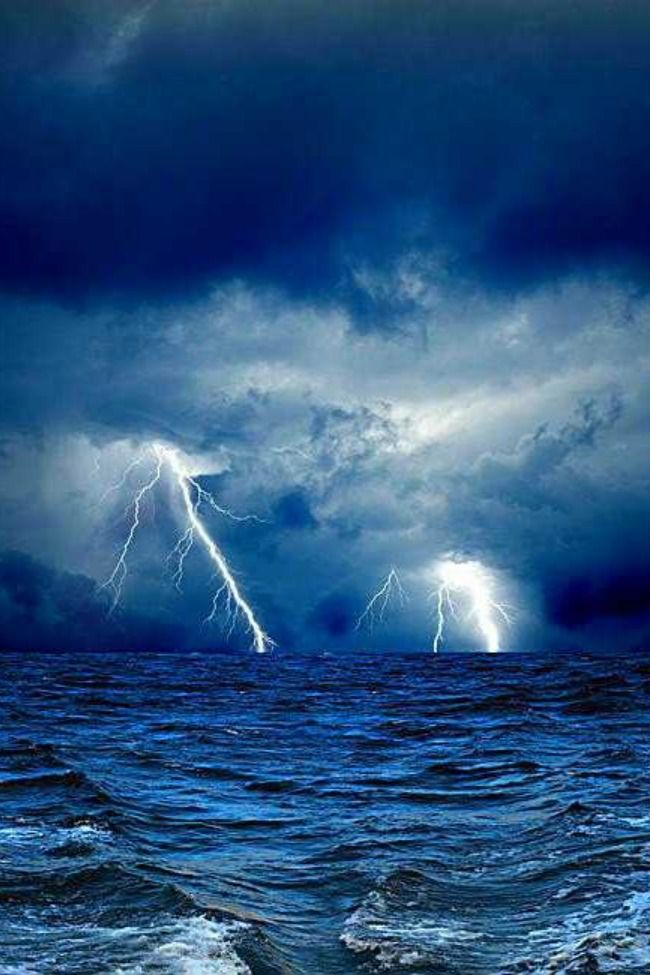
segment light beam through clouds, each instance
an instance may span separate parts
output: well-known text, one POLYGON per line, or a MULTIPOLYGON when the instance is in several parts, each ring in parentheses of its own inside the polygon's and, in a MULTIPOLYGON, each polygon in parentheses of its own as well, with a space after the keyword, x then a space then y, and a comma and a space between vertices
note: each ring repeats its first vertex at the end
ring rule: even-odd
MULTIPOLYGON (((245 598, 223 553, 214 539, 199 512, 202 504, 207 504, 214 512, 237 521, 262 520, 253 515, 240 516, 219 505, 211 494, 201 486, 185 465, 178 451, 157 441, 144 449, 144 456, 149 455, 153 463, 153 471, 149 477, 135 492, 127 510, 130 514, 129 529, 112 571, 101 587, 113 593, 109 612, 113 612, 120 601, 128 571, 127 560, 140 525, 143 502, 160 481, 164 471, 168 472, 180 493, 186 527, 168 558, 168 562, 177 561, 172 577, 175 587, 180 591, 182 585, 186 560, 195 542, 201 545, 221 580, 221 584, 213 594, 211 609, 204 622, 211 622, 216 618, 221 598, 224 602, 230 633, 240 617, 251 636, 254 649, 259 653, 265 653, 274 643, 258 621, 252 608, 245 598)), ((126 468, 118 482, 104 494, 103 498, 113 491, 122 488, 130 475, 144 459, 143 452, 126 468)))

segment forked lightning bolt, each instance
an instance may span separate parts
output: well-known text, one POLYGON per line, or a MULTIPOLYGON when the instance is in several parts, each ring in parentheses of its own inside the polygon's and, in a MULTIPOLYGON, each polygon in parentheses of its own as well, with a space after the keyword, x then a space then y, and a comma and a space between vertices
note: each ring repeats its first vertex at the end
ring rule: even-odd
MULTIPOLYGON (((108 487, 103 493, 96 504, 101 507, 111 494, 116 492, 125 487, 130 475, 137 467, 143 463, 147 456, 147 452, 144 447, 134 459, 127 465, 118 481, 108 487)), ((96 471, 99 472, 99 467, 97 466, 96 471)))
POLYGON ((500 616, 510 625, 511 619, 505 607, 493 599, 491 591, 492 587, 490 575, 479 562, 466 562, 442 561, 436 567, 437 586, 433 593, 436 603, 436 628, 433 640, 433 650, 436 654, 443 639, 446 621, 445 608, 456 618, 456 606, 454 597, 459 595, 468 600, 470 609, 467 618, 474 621, 485 642, 485 649, 493 654, 500 650, 500 635, 495 616, 500 616))
MULTIPOLYGON (((128 573, 127 558, 140 524, 140 519, 142 503, 145 497, 155 486, 159 482, 162 471, 162 457, 156 455, 154 471, 149 480, 137 490, 130 506, 132 514, 128 531, 124 542, 112 571, 100 588, 111 590, 113 599, 108 613, 113 612, 119 603, 126 578, 128 573)), ((137 461, 128 466, 127 471, 131 470, 136 466, 137 461)), ((124 482, 127 475, 126 471, 123 477, 124 482)))
POLYGON ((196 539, 200 541, 222 580, 222 584, 213 596, 212 612, 208 615, 207 620, 213 619, 216 612, 217 602, 220 594, 224 593, 232 627, 237 616, 241 613, 252 636, 255 649, 260 653, 264 652, 272 645, 272 641, 259 624, 249 604, 243 596, 225 558, 198 514, 198 508, 202 500, 208 500, 221 514, 226 512, 214 502, 211 496, 198 486, 196 482, 185 469, 176 451, 163 445, 157 444, 153 448, 160 464, 166 463, 174 475, 180 490, 188 523, 188 528, 191 529, 189 546, 196 539), (192 499, 191 489, 196 490, 196 501, 192 499))
MULTIPOLYGON (((200 543, 222 581, 213 595, 211 609, 205 621, 211 621, 216 617, 220 598, 224 598, 230 633, 240 616, 251 635, 255 650, 261 654, 272 646, 272 641, 259 623, 250 605, 244 597, 226 559, 199 514, 201 503, 207 504, 216 512, 237 521, 260 520, 254 516, 239 516, 220 506, 209 492, 204 489, 186 468, 177 451, 163 444, 154 443, 146 449, 154 465, 153 472, 147 481, 138 488, 128 509, 131 513, 128 531, 114 567, 102 587, 111 591, 113 596, 110 612, 114 610, 120 600, 128 570, 127 559, 139 527, 143 501, 160 480, 164 469, 169 472, 180 493, 186 526, 167 561, 177 560, 172 578, 177 590, 181 588, 186 560, 195 542, 200 543)), ((144 457, 140 455, 127 468, 115 486, 116 490, 125 484, 129 474, 143 461, 144 457)))
POLYGON ((365 622, 371 629, 378 622, 383 621, 384 615, 391 600, 394 595, 402 606, 407 602, 407 597, 396 570, 392 567, 381 586, 372 596, 356 623, 355 627, 357 631, 365 622))

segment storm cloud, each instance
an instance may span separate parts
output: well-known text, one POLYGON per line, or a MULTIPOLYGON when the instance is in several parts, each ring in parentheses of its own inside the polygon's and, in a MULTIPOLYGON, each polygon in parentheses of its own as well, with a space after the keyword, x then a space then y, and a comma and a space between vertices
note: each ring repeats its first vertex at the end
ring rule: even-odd
POLYGON ((27 651, 35 650, 76 651, 127 649, 158 651, 182 646, 183 634, 181 629, 152 618, 129 614, 116 621, 107 616, 108 597, 97 590, 95 582, 84 575, 59 572, 20 552, 6 551, 0 554, 0 625, 2 629, 2 650, 27 651))
POLYGON ((609 265, 643 283, 648 273, 650 61, 647 42, 650 14, 641 2, 534 0, 523 5, 509 0, 299 2, 185 3, 168 0, 153 3, 6 2, 0 8, 3 72, 0 84, 2 191, 0 197, 0 281, 6 289, 68 300, 126 300, 187 295, 232 276, 282 287, 299 296, 335 295, 358 309, 360 319, 390 326, 393 315, 377 312, 369 292, 357 286, 367 268, 391 266, 397 254, 414 249, 448 261, 456 283, 468 279, 490 289, 521 289, 576 270, 609 265))
MULTIPOLYGON (((214 579, 198 551, 191 556, 181 593, 172 585, 167 559, 181 528, 169 482, 146 505, 120 608, 108 619, 102 589, 125 534, 129 497, 148 460, 118 489, 124 468, 153 440, 176 446, 220 504, 258 518, 241 524, 216 517, 210 524, 268 632, 286 649, 429 646, 433 565, 442 556, 478 560, 491 570, 516 612, 505 644, 514 648, 642 647, 649 634, 647 567, 638 542, 649 527, 647 443, 650 304, 646 288, 649 254, 650 15, 645 3, 487 0, 483 2, 242 2, 0 1, 0 167, 0 327, 2 336, 0 450, 0 625, 5 648, 210 647, 246 644, 244 633, 204 625, 214 579), (364 603, 394 566, 410 598, 373 630, 354 628, 364 603)), ((477 645, 470 625, 451 635, 459 648, 477 645)))

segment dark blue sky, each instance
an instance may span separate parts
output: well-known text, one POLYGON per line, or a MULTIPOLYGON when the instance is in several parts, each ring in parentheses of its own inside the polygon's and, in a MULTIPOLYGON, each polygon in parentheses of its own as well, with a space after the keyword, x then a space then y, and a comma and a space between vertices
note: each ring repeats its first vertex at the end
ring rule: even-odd
MULTIPOLYGON (((428 595, 435 560, 451 553, 486 565, 518 613, 505 645, 634 648, 647 643, 649 616, 648 388, 650 232, 650 15, 646 2, 593 0, 348 0, 344 2, 175 0, 0 0, 0 316, 2 331, 0 622, 5 647, 208 647, 224 643, 220 629, 201 626, 211 581, 199 553, 192 556, 183 595, 171 587, 164 561, 178 530, 178 500, 165 483, 144 515, 120 611, 108 620, 97 586, 108 574, 124 531, 125 491, 100 497, 144 444, 156 438, 177 446, 221 501, 266 519, 261 523, 210 522, 258 614, 277 641, 288 647, 429 646, 432 625, 428 595), (399 568, 411 601, 372 633, 354 631, 355 618, 392 565, 399 568)), ((450 645, 473 646, 471 628, 460 626, 450 645)))

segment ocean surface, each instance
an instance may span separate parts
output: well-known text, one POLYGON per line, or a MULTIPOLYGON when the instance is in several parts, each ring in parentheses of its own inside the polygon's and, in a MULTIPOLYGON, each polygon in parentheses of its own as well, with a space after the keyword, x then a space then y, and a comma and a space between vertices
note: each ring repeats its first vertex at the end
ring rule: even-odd
POLYGON ((650 973, 650 657, 528 654, 379 654, 294 656, 277 651, 271 654, 1 656, 0 686, 0 973, 6 975, 328 975, 389 972, 440 975, 574 975, 650 973))

